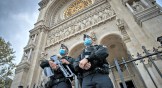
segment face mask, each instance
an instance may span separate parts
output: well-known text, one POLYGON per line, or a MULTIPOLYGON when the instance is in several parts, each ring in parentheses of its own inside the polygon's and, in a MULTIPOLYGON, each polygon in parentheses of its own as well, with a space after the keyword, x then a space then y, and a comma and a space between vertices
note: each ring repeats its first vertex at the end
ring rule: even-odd
POLYGON ((92 42, 91 38, 85 38, 84 43, 85 46, 89 46, 93 43, 92 42))
POLYGON ((60 49, 59 51, 60 55, 65 55, 66 54, 66 50, 64 49, 60 49))

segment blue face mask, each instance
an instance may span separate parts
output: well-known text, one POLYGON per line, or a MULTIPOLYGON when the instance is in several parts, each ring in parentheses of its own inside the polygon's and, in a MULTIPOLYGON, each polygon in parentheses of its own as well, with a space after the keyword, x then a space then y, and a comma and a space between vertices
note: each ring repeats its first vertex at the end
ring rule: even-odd
POLYGON ((84 43, 85 46, 89 46, 93 43, 92 42, 91 38, 85 38, 84 43))
POLYGON ((60 49, 59 51, 60 55, 65 55, 66 54, 66 50, 64 49, 60 49))

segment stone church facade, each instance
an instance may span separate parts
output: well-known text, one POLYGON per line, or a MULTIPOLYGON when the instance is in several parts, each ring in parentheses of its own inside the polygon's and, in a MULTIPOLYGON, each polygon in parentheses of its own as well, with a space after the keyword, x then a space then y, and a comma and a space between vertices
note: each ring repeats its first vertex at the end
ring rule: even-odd
MULTIPOLYGON (((158 6, 154 0, 41 0, 39 3, 40 7, 39 9, 40 13, 37 21, 33 29, 28 32, 30 32, 28 44, 24 49, 24 54, 21 61, 17 67, 15 72, 15 76, 11 88, 16 88, 21 85, 25 88, 41 88, 41 86, 45 80, 42 70, 39 66, 41 59, 47 59, 51 56, 58 53, 60 46, 62 43, 68 46, 69 50, 69 55, 76 58, 84 47, 83 42, 83 34, 88 34, 92 35, 92 37, 96 44, 102 44, 107 46, 110 54, 107 60, 111 66, 115 65, 114 60, 116 59, 119 63, 125 60, 129 60, 129 54, 133 55, 137 55, 137 52, 142 53, 143 51, 140 46, 144 46, 148 49, 152 49, 152 47, 157 47, 161 45, 156 41, 157 37, 162 36, 162 18, 161 7, 158 6)), ((135 65, 132 63, 127 64, 128 69, 124 68, 124 66, 121 66, 123 78, 126 83, 129 84, 128 82, 132 83, 133 87, 131 88, 160 88, 162 85, 162 80, 161 78, 153 66, 147 64, 150 62, 146 58, 144 63, 147 67, 150 74, 145 70, 143 65, 139 60, 134 63, 139 65, 135 65)), ((120 76, 115 68, 112 68, 109 75, 113 83, 115 88, 125 88, 121 86, 122 79, 120 80, 121 76, 120 76)), ((159 70, 162 71, 162 67, 161 60, 156 60, 159 70)))

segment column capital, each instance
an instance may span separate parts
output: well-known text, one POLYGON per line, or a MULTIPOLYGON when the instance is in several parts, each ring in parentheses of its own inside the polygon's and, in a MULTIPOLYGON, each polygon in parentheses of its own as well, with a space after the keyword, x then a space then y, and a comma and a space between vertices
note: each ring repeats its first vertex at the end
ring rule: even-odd
POLYGON ((33 44, 28 45, 24 47, 24 51, 31 49, 34 49, 35 45, 36 44, 31 43, 33 44))
POLYGON ((16 74, 23 71, 27 72, 29 69, 30 65, 28 61, 24 61, 26 62, 23 62, 18 65, 17 66, 15 71, 15 75, 16 74))

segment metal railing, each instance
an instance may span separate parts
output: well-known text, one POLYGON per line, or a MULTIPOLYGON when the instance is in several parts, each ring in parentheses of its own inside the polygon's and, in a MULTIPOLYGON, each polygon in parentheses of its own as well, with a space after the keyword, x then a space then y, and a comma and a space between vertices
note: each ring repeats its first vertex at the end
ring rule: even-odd
POLYGON ((128 68, 128 63, 133 63, 133 65, 135 61, 140 61, 140 63, 142 63, 144 67, 144 68, 148 74, 151 79, 151 80, 156 88, 158 88, 156 83, 155 82, 155 81, 152 76, 147 67, 145 63, 144 64, 145 60, 143 59, 148 58, 148 60, 154 67, 157 72, 162 79, 162 74, 158 66, 156 65, 155 61, 156 60, 152 57, 155 56, 157 60, 162 60, 162 51, 158 51, 158 48, 153 47, 153 53, 150 53, 149 50, 147 50, 145 46, 142 46, 142 48, 144 52, 142 52, 146 55, 142 56, 141 54, 137 53, 137 58, 133 58, 130 54, 128 58, 130 59, 126 61, 123 57, 122 60, 123 61, 119 63, 116 57, 114 60, 114 64, 116 65, 110 66, 111 71, 113 68, 116 68, 121 82, 122 82, 122 88, 128 88, 125 81, 126 81, 124 78, 123 73, 120 66, 123 65, 124 65, 124 66, 126 69, 129 75, 130 73, 130 72, 128 68))

